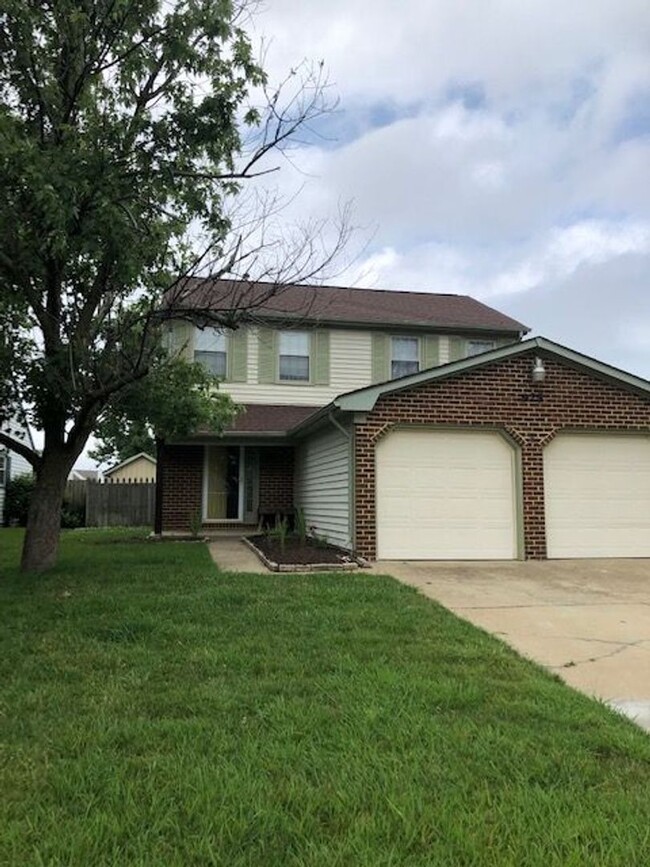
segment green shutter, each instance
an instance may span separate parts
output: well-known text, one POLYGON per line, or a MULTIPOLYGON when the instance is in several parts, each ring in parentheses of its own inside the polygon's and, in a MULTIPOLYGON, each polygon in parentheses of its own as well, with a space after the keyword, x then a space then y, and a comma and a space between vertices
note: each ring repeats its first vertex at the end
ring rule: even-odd
POLYGON ((389 340, 389 336, 381 333, 373 332, 371 349, 372 351, 372 381, 375 383, 387 381, 390 377, 389 340))
POLYGON ((317 330, 312 332, 311 337, 311 350, 310 357, 311 373, 310 377, 312 384, 319 385, 329 385, 330 369, 329 332, 325 330, 317 330))
POLYGON ((176 320, 169 323, 170 329, 169 343, 171 354, 175 356, 179 355, 189 360, 193 360, 194 344, 194 328, 192 324, 188 322, 180 320, 176 320))
POLYGON ((439 338, 436 336, 426 336, 423 338, 422 359, 422 365, 424 369, 426 369, 437 366, 439 363, 439 338))
POLYGON ((228 344, 228 379, 233 382, 246 382, 247 378, 247 363, 248 331, 244 328, 240 328, 230 333, 228 344))
POLYGON ((277 332, 271 329, 265 328, 260 328, 258 334, 258 383, 274 383, 277 378, 277 332))
POLYGON ((450 361, 454 361, 462 359, 467 356, 467 350, 466 339, 459 337, 449 337, 450 353, 450 361))

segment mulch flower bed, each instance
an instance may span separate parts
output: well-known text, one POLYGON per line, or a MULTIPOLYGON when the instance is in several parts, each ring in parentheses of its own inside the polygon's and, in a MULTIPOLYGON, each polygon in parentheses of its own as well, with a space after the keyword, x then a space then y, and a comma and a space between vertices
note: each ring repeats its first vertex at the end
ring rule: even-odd
POLYGON ((277 537, 263 535, 247 536, 248 543, 269 561, 280 566, 293 566, 330 565, 334 567, 349 567, 358 565, 358 561, 349 552, 339 547, 309 538, 302 542, 298 537, 288 536, 285 542, 283 550, 277 537))

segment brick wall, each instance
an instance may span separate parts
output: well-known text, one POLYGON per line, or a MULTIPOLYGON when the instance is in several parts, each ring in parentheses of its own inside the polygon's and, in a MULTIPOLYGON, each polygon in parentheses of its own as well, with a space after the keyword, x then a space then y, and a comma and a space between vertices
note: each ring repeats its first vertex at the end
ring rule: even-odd
POLYGON ((289 512, 293 507, 294 451, 293 447, 270 447, 260 449, 259 512, 264 513, 289 512))
POLYGON ((163 474, 162 509, 162 531, 188 531, 192 520, 202 510, 202 486, 204 451, 202 446, 191 446, 187 445, 177 446, 168 445, 162 449, 163 474))
MULTIPOLYGON (((163 470, 162 531, 189 531, 191 520, 202 510, 202 497, 204 454, 203 445, 164 446, 162 457, 163 470)), ((259 510, 267 513, 290 512, 293 506, 293 476, 294 454, 293 447, 269 447, 260 449, 259 510)), ((210 522, 204 526, 214 529, 220 526, 233 526, 226 522, 222 524, 210 522)))
POLYGON ((523 510, 525 553, 526 559, 544 559, 546 555, 543 462, 543 448, 560 430, 650 431, 650 399, 578 369, 538 350, 445 380, 431 383, 382 397, 364 422, 355 427, 356 487, 356 549, 365 556, 373 559, 376 554, 375 494, 375 443, 396 424, 457 425, 472 427, 496 427, 505 430, 520 447, 523 479, 523 510), (531 379, 532 360, 538 355, 544 359, 546 378, 542 385, 533 385, 531 379))

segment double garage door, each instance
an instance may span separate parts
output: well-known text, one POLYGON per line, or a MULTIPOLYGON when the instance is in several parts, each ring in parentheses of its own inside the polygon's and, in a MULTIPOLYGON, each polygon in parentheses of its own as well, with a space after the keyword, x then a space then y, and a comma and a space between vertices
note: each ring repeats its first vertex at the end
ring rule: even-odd
MULTIPOLYGON (((406 430, 392 432, 377 445, 377 551, 379 559, 512 559, 518 557, 518 496, 516 451, 498 432, 406 430)), ((548 557, 555 558, 592 557, 650 557, 650 438, 645 436, 587 435, 558 435, 544 451, 545 507, 548 557)))

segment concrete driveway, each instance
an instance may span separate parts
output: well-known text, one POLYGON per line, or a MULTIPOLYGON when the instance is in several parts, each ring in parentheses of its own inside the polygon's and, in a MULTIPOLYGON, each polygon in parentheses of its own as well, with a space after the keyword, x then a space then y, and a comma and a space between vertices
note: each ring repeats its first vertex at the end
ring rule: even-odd
POLYGON ((650 731, 650 560, 586 560, 527 562, 413 562, 379 561, 373 567, 377 573, 389 574, 417 588, 455 613, 506 641, 520 652, 558 674, 572 687, 604 700, 636 720, 638 724, 650 731))

